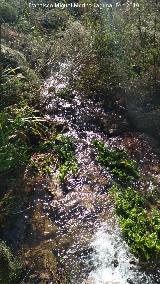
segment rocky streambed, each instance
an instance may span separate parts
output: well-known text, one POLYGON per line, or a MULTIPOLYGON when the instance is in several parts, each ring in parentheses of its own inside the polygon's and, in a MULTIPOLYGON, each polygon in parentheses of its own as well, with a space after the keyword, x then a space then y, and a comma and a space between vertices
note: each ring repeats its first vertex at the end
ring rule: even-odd
POLYGON ((113 185, 113 177, 108 170, 98 164, 95 158, 96 154, 92 141, 96 139, 103 141, 109 147, 113 148, 126 149, 130 157, 137 161, 141 172, 142 178, 139 186, 151 192, 155 184, 157 185, 160 179, 160 165, 158 157, 153 153, 150 138, 142 134, 130 131, 125 117, 121 112, 105 111, 101 103, 88 99, 83 98, 74 92, 67 96, 63 91, 67 84, 63 77, 57 77, 55 75, 46 81, 43 90, 43 94, 49 102, 46 107, 46 116, 59 124, 64 136, 70 137, 74 140, 76 157, 78 166, 75 174, 69 173, 62 184, 59 179, 57 167, 53 164, 52 174, 42 182, 34 183, 29 194, 29 204, 22 211, 16 226, 11 232, 10 239, 14 240, 20 257, 28 269, 21 283, 76 284, 134 284, 156 284, 159 280, 159 270, 150 271, 144 266, 130 253, 129 249, 122 236, 114 210, 114 203, 108 189, 113 185))

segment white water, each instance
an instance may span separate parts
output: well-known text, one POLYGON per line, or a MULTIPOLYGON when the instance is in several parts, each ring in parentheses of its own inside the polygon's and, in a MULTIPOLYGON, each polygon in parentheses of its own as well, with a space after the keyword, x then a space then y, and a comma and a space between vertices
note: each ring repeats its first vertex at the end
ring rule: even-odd
POLYGON ((129 248, 125 242, 122 238, 119 228, 117 225, 114 229, 110 229, 108 225, 104 224, 95 234, 90 245, 93 249, 93 253, 91 257, 93 263, 94 269, 90 273, 87 281, 82 283, 99 284, 126 284, 131 283, 138 284, 142 283, 143 284, 149 284, 153 283, 151 277, 140 271, 138 265, 138 260, 129 252, 129 248))

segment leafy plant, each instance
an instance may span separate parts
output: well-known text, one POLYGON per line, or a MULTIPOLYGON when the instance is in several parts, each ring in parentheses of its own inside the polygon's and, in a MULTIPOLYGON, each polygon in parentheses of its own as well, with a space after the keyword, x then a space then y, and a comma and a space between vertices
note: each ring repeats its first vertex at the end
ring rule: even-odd
POLYGON ((139 177, 138 173, 138 169, 137 165, 135 161, 129 159, 127 153, 123 150, 116 149, 112 150, 113 149, 108 149, 103 142, 94 139, 93 144, 97 150, 98 151, 97 160, 102 166, 104 166, 110 170, 113 175, 113 176, 117 178, 119 182, 126 182, 131 181, 139 177))
POLYGON ((63 135, 59 135, 57 138, 55 146, 56 152, 57 152, 60 165, 59 168, 59 178, 62 183, 65 179, 66 175, 70 172, 72 172, 74 175, 77 171, 77 160, 74 153, 75 149, 75 147, 72 139, 69 137, 63 135))
POLYGON ((29 152, 29 148, 26 142, 21 136, 22 135, 18 135, 17 130, 15 128, 13 123, 9 122, 9 118, 10 116, 6 113, 1 111, 0 116, 0 172, 3 172, 9 170, 13 167, 15 167, 19 164, 24 164, 28 159, 29 152))
POLYGON ((151 210, 151 213, 149 214, 146 209, 146 202, 144 198, 135 190, 131 188, 123 189, 118 188, 114 187, 111 191, 114 197, 115 203, 116 212, 119 217, 119 220, 122 231, 130 247, 132 252, 137 256, 145 260, 154 259, 158 260, 160 256, 160 211, 155 209, 151 210))

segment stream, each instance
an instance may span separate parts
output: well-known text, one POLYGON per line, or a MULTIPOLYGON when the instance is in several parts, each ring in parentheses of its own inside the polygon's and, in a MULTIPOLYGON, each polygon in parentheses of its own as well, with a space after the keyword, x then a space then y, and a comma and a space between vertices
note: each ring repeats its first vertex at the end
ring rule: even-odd
POLYGON ((69 173, 64 184, 60 184, 57 175, 57 169, 53 171, 51 180, 40 186, 35 186, 29 206, 32 208, 24 213, 24 217, 26 226, 25 235, 23 242, 22 254, 28 267, 28 271, 21 284, 27 283, 70 284, 152 284, 159 283, 160 271, 152 273, 141 267, 138 260, 130 253, 129 249, 122 236, 114 213, 113 202, 108 190, 111 186, 113 182, 112 177, 107 171, 96 162, 94 148, 91 141, 96 138, 101 140, 111 147, 126 148, 131 156, 139 161, 139 165, 143 173, 148 172, 150 176, 143 186, 147 186, 148 190, 152 190, 152 178, 160 179, 159 173, 159 162, 157 157, 153 154, 147 137, 139 133, 126 132, 119 135, 114 135, 108 136, 104 131, 108 117, 114 117, 114 125, 110 125, 111 130, 115 128, 116 121, 123 123, 124 119, 121 114, 105 112, 101 104, 97 103, 90 99, 81 98, 81 96, 73 92, 72 96, 65 97, 56 95, 58 91, 66 87, 67 81, 63 76, 55 74, 44 83, 43 96, 49 97, 50 101, 46 108, 47 116, 59 123, 65 126, 63 128, 64 135, 73 137, 76 147, 76 156, 78 163, 78 172, 74 175, 69 173))

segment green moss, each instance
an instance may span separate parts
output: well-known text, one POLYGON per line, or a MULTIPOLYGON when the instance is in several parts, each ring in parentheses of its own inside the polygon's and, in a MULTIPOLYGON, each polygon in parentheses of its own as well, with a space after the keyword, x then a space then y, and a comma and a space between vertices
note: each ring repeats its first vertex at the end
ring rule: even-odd
POLYGON ((22 274, 22 267, 18 261, 16 260, 15 259, 9 247, 1 240, 0 241, 0 283, 7 284, 13 284, 20 283, 20 279, 22 274))
POLYGON ((138 168, 136 162, 133 160, 129 159, 127 153, 123 150, 116 149, 114 150, 107 148, 103 142, 94 139, 93 144, 96 148, 98 153, 97 157, 97 161, 103 166, 104 166, 109 169, 109 170, 113 175, 114 177, 118 179, 119 182, 126 182, 131 181, 139 177, 138 172, 138 168))
POLYGON ((148 212, 146 207, 147 207, 146 199, 142 197, 140 193, 133 189, 132 188, 122 189, 115 187, 111 190, 114 197, 115 203, 116 212, 119 217, 120 226, 121 226, 123 234, 133 253, 142 259, 147 260, 158 260, 160 256, 160 211, 157 209, 152 209, 151 212, 148 212))

